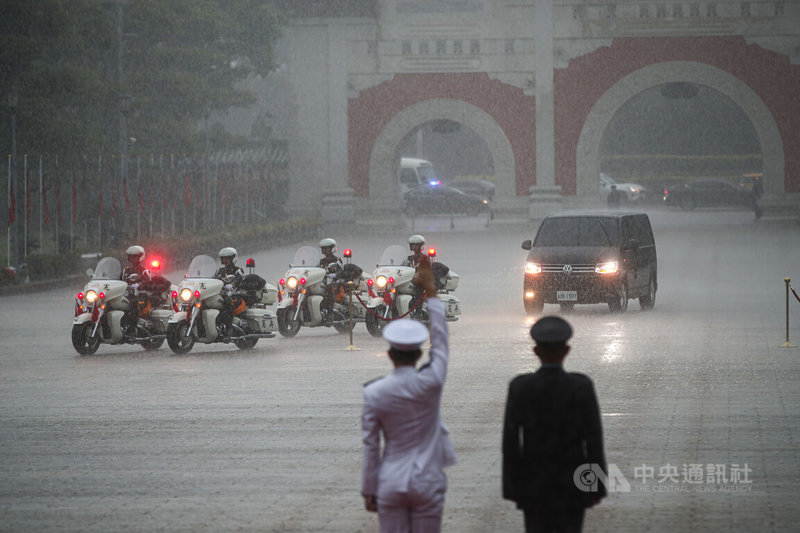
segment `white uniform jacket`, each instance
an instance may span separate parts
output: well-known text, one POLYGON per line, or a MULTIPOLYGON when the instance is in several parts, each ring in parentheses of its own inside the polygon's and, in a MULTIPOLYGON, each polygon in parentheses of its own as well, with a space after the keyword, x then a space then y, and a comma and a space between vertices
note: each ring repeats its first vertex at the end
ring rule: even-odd
POLYGON ((445 426, 440 415, 440 402, 447 371, 449 353, 448 344, 448 333, 445 316, 445 304, 437 298, 429 298, 428 305, 431 327, 430 363, 425 365, 418 371, 411 366, 399 366, 390 375, 365 385, 362 421, 362 435, 365 448, 362 478, 362 495, 386 495, 410 492, 411 488, 424 491, 434 479, 443 478, 442 468, 455 463, 456 457, 445 426), (384 435, 384 449, 381 455, 380 433, 384 435))

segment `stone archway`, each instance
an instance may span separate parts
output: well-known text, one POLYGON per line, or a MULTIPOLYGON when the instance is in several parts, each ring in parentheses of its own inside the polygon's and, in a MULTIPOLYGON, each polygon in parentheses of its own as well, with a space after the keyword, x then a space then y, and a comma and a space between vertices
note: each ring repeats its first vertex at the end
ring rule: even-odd
POLYGON ((514 156, 511 144, 505 133, 493 117, 478 107, 462 100, 448 99, 430 99, 410 105, 395 115, 379 133, 370 154, 369 165, 369 210, 389 210, 396 205, 398 190, 396 179, 398 159, 397 148, 404 136, 414 128, 430 120, 447 119, 461 123, 469 127, 486 142, 494 162, 496 189, 494 203, 499 208, 514 205, 516 200, 516 172, 514 156))
POLYGON ((590 111, 580 133, 577 147, 576 160, 577 196, 587 199, 595 197, 597 189, 597 179, 600 169, 600 147, 603 134, 615 112, 634 96, 650 88, 670 82, 688 82, 706 86, 716 90, 732 99, 745 113, 755 128, 761 145, 766 190, 770 193, 781 194, 785 191, 785 159, 782 139, 775 119, 760 97, 740 79, 721 69, 702 63, 686 61, 661 62, 642 68, 622 78, 600 97, 590 111))

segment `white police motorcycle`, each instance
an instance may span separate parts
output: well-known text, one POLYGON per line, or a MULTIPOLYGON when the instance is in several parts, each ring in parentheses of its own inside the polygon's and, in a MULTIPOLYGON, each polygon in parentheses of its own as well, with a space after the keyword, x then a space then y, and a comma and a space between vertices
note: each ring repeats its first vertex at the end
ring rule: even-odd
MULTIPOLYGON (((372 298, 367 306, 365 321, 369 334, 379 337, 388 321, 406 317, 421 321, 427 324, 429 320, 427 305, 418 288, 414 285, 413 280, 416 270, 413 266, 405 265, 409 250, 399 245, 391 245, 385 249, 368 284, 372 298)), ((439 297, 446 305, 446 320, 455 322, 461 314, 460 301, 451 293, 457 288, 460 277, 444 265, 435 261, 435 249, 431 248, 428 252, 439 297)))
POLYGON ((158 349, 165 341, 168 322, 173 312, 169 300, 170 282, 163 277, 154 276, 149 280, 139 280, 135 273, 127 280, 121 280, 122 268, 118 259, 104 256, 98 263, 92 274, 91 279, 75 297, 75 315, 71 336, 73 346, 80 355, 88 355, 96 352, 100 344, 139 344, 147 351, 158 349))
POLYGON ((214 259, 206 255, 198 255, 192 261, 184 280, 172 294, 175 312, 169 321, 166 338, 169 346, 177 355, 189 352, 197 341, 205 344, 216 343, 232 343, 241 350, 253 348, 259 339, 275 337, 277 326, 277 316, 266 306, 276 303, 277 289, 252 272, 255 265, 252 259, 248 259, 247 264, 251 272, 240 281, 237 287, 233 287, 233 275, 224 281, 215 277, 217 266, 214 259), (221 314, 225 310, 233 315, 228 325, 221 314))
POLYGON ((343 255, 347 262, 342 271, 326 284, 327 270, 319 266, 322 255, 318 247, 304 246, 297 250, 284 277, 279 282, 279 287, 277 312, 279 333, 287 338, 296 336, 301 327, 332 327, 341 334, 348 332, 352 324, 365 321, 365 308, 357 302, 357 294, 366 294, 368 276, 363 274, 362 269, 350 263, 351 251, 346 249, 343 255), (322 305, 327 290, 332 293, 332 305, 330 309, 324 309, 322 305), (347 293, 350 280, 354 283, 350 287, 354 294, 347 293))

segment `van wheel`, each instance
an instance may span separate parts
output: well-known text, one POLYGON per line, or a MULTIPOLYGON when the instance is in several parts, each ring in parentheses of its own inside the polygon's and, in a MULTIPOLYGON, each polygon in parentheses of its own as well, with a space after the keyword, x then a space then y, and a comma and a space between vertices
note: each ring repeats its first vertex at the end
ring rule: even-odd
POLYGON ((523 300, 524 307, 527 314, 538 314, 542 313, 544 304, 543 300, 532 300, 534 301, 527 300, 523 300))
POLYGON ((648 286, 647 293, 639 298, 639 304, 641 310, 645 311, 653 309, 655 303, 656 293, 656 288, 655 279, 651 277, 648 286))
POLYGON ((628 306, 628 293, 626 284, 623 283, 620 287, 614 299, 608 302, 608 307, 611 312, 619 312, 621 313, 626 311, 628 306))
POLYGON ((696 206, 696 202, 692 197, 684 195, 680 198, 679 205, 681 209, 685 211, 689 210, 693 210, 696 206))

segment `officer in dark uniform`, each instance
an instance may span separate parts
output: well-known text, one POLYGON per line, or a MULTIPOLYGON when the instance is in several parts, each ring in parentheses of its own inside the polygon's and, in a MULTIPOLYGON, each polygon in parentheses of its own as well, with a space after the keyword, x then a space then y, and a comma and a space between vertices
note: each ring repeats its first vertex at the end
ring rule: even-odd
POLYGON ((561 364, 571 348, 566 344, 573 331, 566 321, 556 316, 546 316, 537 321, 529 331, 536 344, 533 350, 543 364, 536 372, 519 375, 512 380, 509 386, 502 441, 503 459, 503 497, 514 502, 524 512, 526 532, 579 532, 582 528, 585 508, 597 504, 606 494, 606 489, 600 482, 589 489, 576 483, 576 472, 587 465, 595 465, 607 474, 604 452, 600 412, 592 381, 586 375, 566 372, 561 364))
MULTIPOLYGON (((241 280, 244 274, 244 270, 235 263, 238 257, 238 253, 235 248, 229 247, 225 247, 218 252, 222 265, 215 274, 216 278, 227 282, 228 276, 234 276, 234 280, 231 284, 231 288, 235 288, 241 280)), ((220 329, 220 334, 227 337, 231 335, 232 329, 233 310, 241 304, 241 296, 238 295, 235 302, 229 295, 224 299, 224 307, 220 312, 217 319, 217 324, 220 329)))
POLYGON ((333 292, 335 288, 334 282, 338 273, 343 270, 343 264, 341 259, 335 255, 337 248, 337 244, 335 240, 331 238, 324 238, 318 243, 323 256, 319 263, 319 267, 326 269, 325 284, 325 291, 321 305, 321 310, 326 313, 332 309, 333 305, 333 292))
POLYGON ((139 283, 140 282, 148 280, 150 276, 144 262, 145 256, 145 251, 143 247, 138 245, 132 245, 126 251, 126 253, 129 263, 123 270, 122 276, 122 280, 127 281, 132 274, 137 274, 139 283))

